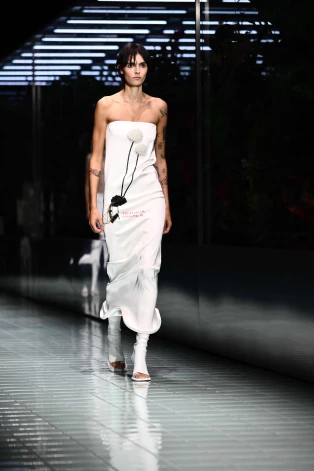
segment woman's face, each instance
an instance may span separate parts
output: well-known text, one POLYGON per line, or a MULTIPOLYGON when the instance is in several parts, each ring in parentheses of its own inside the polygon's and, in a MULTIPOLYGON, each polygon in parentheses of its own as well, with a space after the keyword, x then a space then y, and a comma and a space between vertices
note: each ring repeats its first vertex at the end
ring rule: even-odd
POLYGON ((145 80, 148 71, 147 64, 141 55, 137 54, 132 60, 131 56, 126 66, 122 69, 121 73, 123 73, 124 77, 125 83, 130 86, 138 86, 142 85, 145 80), (135 63, 134 61, 135 58, 135 63))

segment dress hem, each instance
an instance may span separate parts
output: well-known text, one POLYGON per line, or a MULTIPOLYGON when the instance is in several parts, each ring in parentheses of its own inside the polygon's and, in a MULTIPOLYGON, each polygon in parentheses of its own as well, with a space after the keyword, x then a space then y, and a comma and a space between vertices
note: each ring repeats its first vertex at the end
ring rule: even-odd
POLYGON ((152 329, 146 330, 137 327, 133 321, 132 316, 133 318, 131 311, 127 308, 122 306, 113 308, 109 310, 105 301, 102 306, 100 313, 100 317, 103 321, 110 317, 121 316, 125 325, 131 330, 137 333, 147 334, 151 334, 155 333, 160 329, 161 325, 161 317, 158 308, 155 308, 154 311, 152 323, 152 329))

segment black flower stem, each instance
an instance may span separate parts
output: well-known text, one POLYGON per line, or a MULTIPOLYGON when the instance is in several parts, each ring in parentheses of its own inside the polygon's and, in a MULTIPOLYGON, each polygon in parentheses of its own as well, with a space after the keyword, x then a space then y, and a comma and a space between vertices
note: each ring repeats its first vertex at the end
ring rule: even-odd
POLYGON ((132 147, 133 147, 134 141, 133 141, 130 147, 130 148, 128 156, 126 169, 125 174, 123 178, 121 189, 121 196, 123 196, 123 191, 124 181, 127 174, 129 162, 130 155, 132 147))
POLYGON ((133 181, 135 170, 136 170, 139 157, 139 154, 137 154, 137 157, 135 166, 133 171, 131 180, 128 186, 123 195, 124 197, 126 193, 133 181))

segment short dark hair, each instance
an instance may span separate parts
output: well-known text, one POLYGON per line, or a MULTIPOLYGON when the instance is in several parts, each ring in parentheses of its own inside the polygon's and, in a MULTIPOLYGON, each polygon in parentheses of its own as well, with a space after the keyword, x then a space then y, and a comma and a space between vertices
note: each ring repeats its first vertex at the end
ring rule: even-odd
MULTIPOLYGON (((143 45, 139 43, 131 42, 124 45, 119 52, 117 57, 116 64, 116 70, 120 73, 121 69, 123 69, 128 63, 130 59, 135 62, 135 58, 137 54, 141 55, 148 66, 150 61, 150 56, 148 52, 143 45)), ((121 78, 123 79, 123 75, 121 78)))

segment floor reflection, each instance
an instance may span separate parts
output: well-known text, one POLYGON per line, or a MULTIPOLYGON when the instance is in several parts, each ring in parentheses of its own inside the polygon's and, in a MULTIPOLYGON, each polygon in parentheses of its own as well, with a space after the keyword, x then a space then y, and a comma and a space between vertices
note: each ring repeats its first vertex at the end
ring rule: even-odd
POLYGON ((124 468, 127 462, 130 469, 134 469, 146 471, 159 471, 159 456, 162 446, 162 431, 161 426, 156 420, 152 421, 150 417, 148 405, 148 393, 151 385, 148 383, 132 383, 129 377, 120 375, 117 383, 117 375, 110 373, 107 378, 113 382, 110 382, 109 391, 112 389, 112 396, 106 392, 107 399, 117 406, 107 418, 107 427, 117 433, 111 433, 110 430, 101 431, 101 438, 104 445, 109 452, 110 458, 110 465, 114 468, 119 470, 124 468), (122 389, 118 392, 117 384, 119 384, 120 388, 124 385, 126 389, 122 389))
POLYGON ((95 295, 88 297, 84 298, 84 300, 82 304, 84 314, 93 316, 98 317, 99 317, 100 309, 100 295, 95 295))

